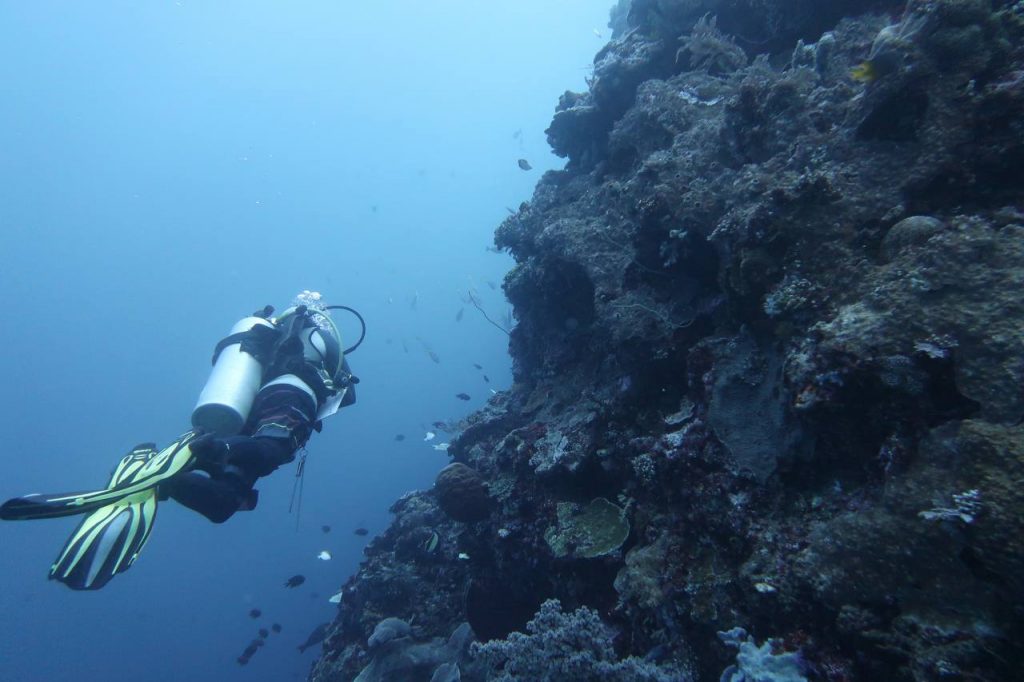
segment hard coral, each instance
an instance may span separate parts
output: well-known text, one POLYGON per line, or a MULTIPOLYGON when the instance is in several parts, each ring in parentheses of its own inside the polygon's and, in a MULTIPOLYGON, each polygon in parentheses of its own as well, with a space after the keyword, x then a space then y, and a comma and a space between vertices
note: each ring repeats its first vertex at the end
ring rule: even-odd
POLYGON ((487 518, 491 507, 491 500, 482 478, 476 470, 462 463, 454 463, 444 467, 435 480, 435 489, 439 506, 452 519, 462 522, 474 522, 487 518))
POLYGON ((545 533, 545 539, 556 557, 573 556, 583 558, 594 558, 616 551, 627 540, 630 530, 630 525, 623 509, 603 498, 595 498, 583 510, 571 503, 559 503, 557 525, 549 528, 545 533))

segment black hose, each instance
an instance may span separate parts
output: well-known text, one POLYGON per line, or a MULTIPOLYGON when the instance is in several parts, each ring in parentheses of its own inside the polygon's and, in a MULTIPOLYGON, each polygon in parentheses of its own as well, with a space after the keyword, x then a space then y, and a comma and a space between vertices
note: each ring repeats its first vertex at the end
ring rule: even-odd
POLYGON ((356 316, 361 326, 361 332, 359 338, 356 343, 343 351, 343 355, 347 355, 359 347, 365 338, 366 326, 364 319, 356 310, 347 306, 339 305, 332 305, 325 308, 327 310, 341 309, 349 312, 356 316))

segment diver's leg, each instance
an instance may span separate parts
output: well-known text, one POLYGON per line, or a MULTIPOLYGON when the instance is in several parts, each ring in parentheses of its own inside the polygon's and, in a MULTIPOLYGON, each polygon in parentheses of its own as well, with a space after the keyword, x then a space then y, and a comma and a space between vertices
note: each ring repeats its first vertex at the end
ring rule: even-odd
POLYGON ((161 486, 161 492, 216 523, 222 523, 237 511, 246 511, 255 508, 258 497, 253 487, 257 479, 270 474, 280 466, 294 460, 294 452, 306 442, 315 426, 316 403, 311 390, 304 390, 293 383, 284 382, 265 386, 257 395, 246 429, 251 435, 206 439, 194 448, 197 469, 207 472, 209 477, 196 472, 179 475, 161 486))
POLYGON ((238 510, 249 510, 255 508, 258 498, 258 492, 239 478, 234 480, 229 476, 214 478, 195 472, 186 472, 160 485, 160 494, 169 496, 177 502, 201 514, 214 523, 223 523, 238 510))

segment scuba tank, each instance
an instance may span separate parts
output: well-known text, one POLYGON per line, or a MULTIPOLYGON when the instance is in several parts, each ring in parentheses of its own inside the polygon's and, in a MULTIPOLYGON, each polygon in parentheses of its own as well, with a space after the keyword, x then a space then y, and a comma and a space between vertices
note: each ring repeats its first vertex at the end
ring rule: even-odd
POLYGON ((238 434, 245 423, 255 397, 263 382, 263 365, 256 356, 242 349, 244 339, 254 328, 263 327, 272 330, 275 325, 269 320, 255 316, 249 316, 239 321, 233 326, 229 335, 218 347, 213 367, 192 414, 191 420, 194 427, 222 436, 238 434))

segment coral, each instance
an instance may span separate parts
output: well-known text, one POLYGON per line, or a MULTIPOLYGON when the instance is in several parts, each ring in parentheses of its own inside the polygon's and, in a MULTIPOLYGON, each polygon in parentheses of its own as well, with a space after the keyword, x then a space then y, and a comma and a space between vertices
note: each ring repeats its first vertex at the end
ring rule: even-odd
POLYGON ((688 53, 689 65, 693 68, 705 70, 713 74, 725 74, 733 72, 746 65, 747 57, 744 51, 730 38, 721 33, 717 28, 717 18, 706 14, 694 25, 690 34, 679 39, 682 44, 676 54, 676 62, 683 53, 688 53))
POLYGON ((354 682, 389 682, 395 680, 406 682, 435 682, 442 680, 449 682, 461 679, 459 665, 467 654, 473 635, 471 628, 464 623, 457 627, 446 640, 436 638, 429 641, 418 641, 414 638, 411 627, 401 619, 387 618, 380 622, 368 642, 372 655, 370 663, 354 678, 354 682))
POLYGON ((953 494, 953 506, 940 506, 932 509, 919 512, 918 516, 924 519, 932 521, 959 521, 965 524, 972 524, 982 508, 980 497, 980 491, 976 488, 959 493, 953 494))
POLYGON ((440 471, 435 481, 435 490, 440 508, 453 519, 462 522, 475 522, 487 517, 491 507, 491 500, 483 480, 478 472, 465 464, 456 462, 448 465, 440 471))
POLYGON ((718 634, 720 640, 727 645, 738 649, 735 665, 731 666, 722 673, 720 682, 806 682, 807 678, 803 675, 803 665, 799 654, 791 652, 775 653, 771 640, 766 641, 759 647, 744 629, 738 627, 718 634))
POLYGON ((656 466, 654 458, 649 453, 643 453, 631 459, 631 463, 638 481, 643 485, 649 485, 654 481, 656 474, 656 466))
POLYGON ((404 621, 398 618, 385 618, 385 619, 378 623, 370 637, 367 641, 368 648, 373 649, 395 639, 411 635, 411 627, 404 621))
POLYGON ((624 543, 630 533, 630 525, 626 517, 625 510, 603 498, 596 498, 581 510, 578 505, 565 502, 559 503, 557 509, 557 525, 549 528, 543 536, 554 554, 559 557, 573 556, 583 558, 595 558, 615 551, 624 543))
POLYGON ((930 216, 910 216, 901 220, 889 228, 882 240, 881 247, 881 253, 886 260, 891 260, 907 249, 924 246, 930 238, 940 233, 945 227, 942 221, 930 216))
POLYGON ((644 608, 655 609, 665 597, 665 588, 660 581, 669 562, 669 536, 665 532, 658 537, 657 541, 649 545, 635 547, 628 552, 625 558, 625 565, 616 576, 614 586, 623 601, 635 603, 644 608))
POLYGON ((688 677, 678 671, 666 669, 633 657, 619 660, 612 645, 613 633, 593 609, 582 607, 570 613, 564 613, 558 600, 545 601, 534 618, 527 625, 527 634, 514 632, 507 639, 472 645, 472 653, 483 661, 488 671, 486 679, 495 682, 511 682, 521 680, 541 682, 581 682, 600 679, 610 682, 684 682, 688 677))

